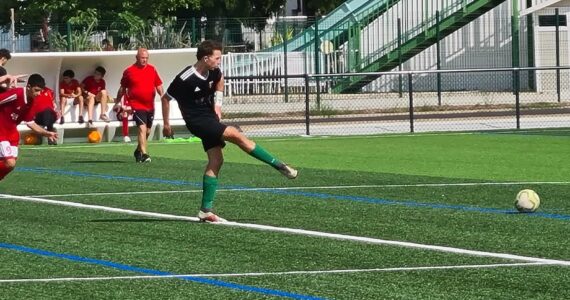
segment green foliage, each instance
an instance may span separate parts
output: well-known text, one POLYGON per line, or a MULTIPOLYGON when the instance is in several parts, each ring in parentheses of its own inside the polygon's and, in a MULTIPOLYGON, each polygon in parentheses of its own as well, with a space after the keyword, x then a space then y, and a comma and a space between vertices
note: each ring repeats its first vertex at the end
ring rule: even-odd
POLYGON ((294 28, 290 26, 286 26, 286 30, 284 35, 283 32, 278 31, 274 32, 273 37, 272 35, 271 42, 272 46, 274 46, 283 43, 284 40, 289 40, 293 38, 294 32, 294 28))
POLYGON ((340 112, 338 110, 334 109, 332 105, 323 103, 320 103, 320 105, 317 105, 317 103, 313 103, 310 110, 310 114, 316 116, 333 117, 331 116, 338 115, 340 112))
POLYGON ((49 35, 49 40, 51 51, 96 51, 101 50, 101 47, 96 43, 91 40, 91 38, 94 32, 93 30, 97 22, 93 22, 86 27, 81 27, 80 29, 72 30, 71 37, 68 37, 68 34, 62 34, 58 32, 55 32, 49 35))
POLYGON ((307 15, 311 16, 318 15, 323 15, 327 14, 347 0, 317 0, 315 1, 306 1, 305 6, 306 4, 307 15))
POLYGON ((179 30, 175 29, 173 25, 159 26, 153 26, 151 23, 136 29, 139 31, 131 35, 131 41, 126 46, 127 49, 136 49, 139 47, 144 47, 150 49, 181 48, 187 48, 191 47, 191 41, 190 37, 186 31, 186 22, 179 30))

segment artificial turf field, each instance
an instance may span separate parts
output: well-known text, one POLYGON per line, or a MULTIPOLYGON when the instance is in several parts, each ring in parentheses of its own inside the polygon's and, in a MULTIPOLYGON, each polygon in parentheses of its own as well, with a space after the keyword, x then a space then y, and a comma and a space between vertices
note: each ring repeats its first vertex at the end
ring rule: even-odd
POLYGON ((215 206, 217 213, 232 222, 225 225, 196 222, 205 157, 200 143, 180 144, 150 144, 151 164, 136 164, 132 155, 134 145, 116 144, 21 147, 17 169, 0 183, 0 299, 268 299, 273 298, 326 299, 570 299, 570 177, 570 130, 554 130, 505 132, 257 139, 258 143, 301 171, 298 179, 290 180, 231 145, 227 146, 215 206), (541 197, 541 209, 528 215, 513 211, 515 193, 524 188, 534 189, 541 197), (69 203, 87 204, 82 207, 71 207, 69 203), (161 213, 153 217, 146 213, 161 213))

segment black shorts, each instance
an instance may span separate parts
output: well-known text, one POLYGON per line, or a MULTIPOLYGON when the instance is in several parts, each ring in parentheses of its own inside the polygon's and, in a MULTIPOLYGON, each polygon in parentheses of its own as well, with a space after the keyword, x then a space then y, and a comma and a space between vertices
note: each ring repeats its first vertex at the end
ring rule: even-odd
POLYGON ((219 146, 223 148, 226 144, 223 140, 222 136, 224 131, 227 127, 227 125, 220 123, 216 116, 217 115, 204 115, 196 117, 188 118, 184 118, 187 127, 190 132, 201 139, 204 150, 205 152, 212 148, 219 146))
POLYGON ((144 124, 145 124, 147 128, 151 128, 153 124, 154 116, 154 110, 148 110, 150 111, 142 110, 134 110, 133 113, 133 119, 138 127, 144 124))

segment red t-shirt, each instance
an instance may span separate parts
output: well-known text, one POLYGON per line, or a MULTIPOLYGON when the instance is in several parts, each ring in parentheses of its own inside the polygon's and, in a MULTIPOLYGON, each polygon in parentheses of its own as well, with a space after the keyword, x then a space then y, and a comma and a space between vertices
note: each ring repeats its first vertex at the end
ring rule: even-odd
POLYGON ((75 93, 78 87, 80 87, 80 86, 79 82, 75 79, 73 79, 68 83, 64 82, 66 81, 61 81, 60 84, 59 89, 60 87, 60 91, 63 90, 63 93, 61 94, 71 94, 75 93))
POLYGON ((162 85, 162 81, 155 67, 149 64, 148 64, 143 67, 133 64, 124 71, 121 81, 121 86, 127 88, 127 93, 126 97, 134 110, 153 110, 157 87, 162 85))
POLYGON ((19 133, 17 130, 17 125, 23 121, 29 122, 33 120, 34 116, 30 112, 30 104, 26 102, 25 88, 12 88, 0 93, 0 141, 8 141, 13 146, 17 146, 19 142, 19 133))
POLYGON ((82 82, 85 91, 93 94, 96 95, 102 90, 104 90, 106 85, 105 80, 102 78, 98 81, 95 80, 94 76, 87 76, 82 82))
POLYGON ((35 117, 36 114, 43 111, 47 109, 50 109, 54 114, 55 112, 54 99, 54 94, 52 90, 46 87, 40 92, 40 94, 39 95, 35 97, 31 103, 31 114, 35 117))

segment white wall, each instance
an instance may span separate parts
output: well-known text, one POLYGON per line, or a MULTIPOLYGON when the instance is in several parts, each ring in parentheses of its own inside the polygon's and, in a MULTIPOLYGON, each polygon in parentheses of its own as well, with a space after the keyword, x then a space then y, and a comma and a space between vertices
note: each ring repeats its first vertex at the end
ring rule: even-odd
MULTIPOLYGON (((120 85, 120 79, 125 68, 135 62, 136 51, 114 51, 112 52, 45 52, 23 53, 14 53, 11 60, 7 63, 6 68, 10 74, 25 74, 40 73, 46 80, 47 86, 58 93, 58 84, 60 80, 62 72, 67 69, 73 69, 76 75, 76 79, 81 82, 86 76, 91 75, 97 66, 103 66, 107 71, 105 78, 107 85, 107 89, 114 98, 120 85)), ((187 49, 149 50, 149 63, 156 67, 164 83, 165 90, 174 77, 185 67, 196 62, 196 48, 189 48, 187 49)), ((158 95, 156 101, 159 101, 158 95)))

